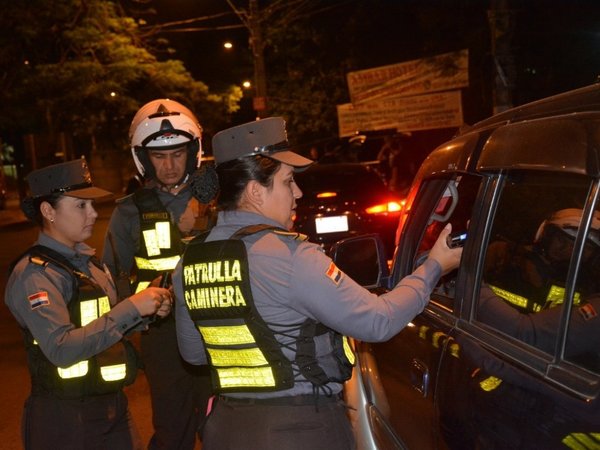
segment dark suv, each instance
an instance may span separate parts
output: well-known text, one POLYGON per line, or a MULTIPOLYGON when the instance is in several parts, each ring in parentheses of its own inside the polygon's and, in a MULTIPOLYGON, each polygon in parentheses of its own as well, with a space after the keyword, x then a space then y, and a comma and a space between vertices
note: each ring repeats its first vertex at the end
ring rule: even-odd
POLYGON ((600 449, 600 197, 600 85, 593 85, 506 111, 471 127, 431 153, 422 165, 411 188, 399 223, 396 253, 390 273, 380 254, 378 270, 353 255, 381 253, 381 244, 375 236, 354 237, 336 244, 332 254, 340 267, 370 288, 389 289, 421 263, 446 222, 467 236, 459 269, 441 279, 424 311, 391 341, 375 344, 356 342, 357 367, 345 390, 360 449, 600 449))

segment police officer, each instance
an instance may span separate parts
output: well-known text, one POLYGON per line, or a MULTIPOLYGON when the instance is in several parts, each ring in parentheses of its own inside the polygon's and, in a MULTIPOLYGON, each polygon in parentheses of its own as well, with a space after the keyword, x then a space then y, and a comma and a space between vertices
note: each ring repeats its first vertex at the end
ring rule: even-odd
MULTIPOLYGON (((137 168, 146 183, 131 195, 119 200, 110 220, 104 245, 103 259, 113 274, 121 278, 135 274, 135 289, 138 290, 150 284, 162 274, 167 277, 179 259, 182 251, 182 238, 193 233, 195 220, 199 214, 200 203, 192 194, 189 183, 200 164, 201 150, 201 128, 195 116, 188 108, 173 100, 159 99, 143 105, 133 118, 129 132, 132 155, 137 168)), ((151 392, 154 433, 149 444, 149 449, 190 450, 194 448, 199 417, 203 414, 210 391, 210 380, 207 370, 189 365, 182 360, 177 349, 174 316, 155 321, 141 337, 142 361, 151 392)))
POLYGON ((451 226, 444 229, 425 263, 390 292, 378 297, 361 287, 339 270, 317 245, 307 242, 304 236, 291 231, 296 201, 303 194, 294 181, 294 171, 306 168, 312 161, 289 150, 283 118, 271 117, 224 130, 213 136, 213 148, 220 189, 217 203, 220 210, 216 226, 206 235, 197 236, 188 246, 173 276, 176 298, 178 343, 183 357, 193 364, 210 364, 215 389, 219 394, 204 428, 203 449, 346 449, 354 447, 354 439, 341 396, 342 384, 351 374, 355 356, 344 334, 368 341, 384 341, 395 335, 427 304, 430 292, 441 275, 458 265, 461 249, 448 249, 445 240, 451 226))
MULTIPOLYGON (((556 344, 556 336, 563 313, 562 305, 564 300, 566 278, 576 238, 584 211, 578 208, 568 208, 556 211, 540 224, 536 233, 532 250, 519 266, 523 273, 514 276, 512 282, 517 286, 500 289, 495 285, 482 285, 478 312, 481 320, 514 337, 550 353, 554 351, 556 344), (531 285, 533 294, 522 302, 515 304, 515 291, 524 283, 531 285), (521 307, 525 300, 532 308, 521 307)), ((567 354, 590 352, 599 356, 600 328, 600 291, 598 271, 598 261, 600 257, 600 212, 595 211, 586 238, 581 263, 579 267, 568 336, 567 354)))
MULTIPOLYGON (((567 274, 574 246, 575 239, 583 213, 580 208, 568 208, 555 211, 539 225, 532 245, 510 251, 505 250, 510 246, 505 244, 500 246, 495 243, 490 245, 488 260, 485 264, 494 265, 494 261, 503 260, 503 264, 497 264, 494 270, 487 271, 486 278, 490 288, 499 296, 523 312, 536 312, 556 306, 563 302, 567 274), (496 251, 501 247, 503 251, 496 251)), ((593 218, 584 251, 583 264, 579 273, 575 303, 578 304, 583 297, 600 291, 600 278, 596 264, 591 262, 593 258, 597 260, 600 253, 600 213, 596 212, 593 218)))
POLYGON ((160 287, 149 288, 118 303, 115 288, 108 271, 94 256, 95 251, 83 242, 91 236, 97 215, 92 202, 111 193, 93 186, 88 168, 83 158, 34 171, 26 177, 32 194, 22 204, 27 217, 41 226, 37 243, 15 262, 6 287, 5 302, 23 331, 33 391, 26 402, 23 418, 23 441, 25 449, 121 449, 125 450, 142 448, 137 432, 130 415, 122 386, 134 382, 136 370, 135 352, 124 336, 133 330, 144 328, 154 315, 163 317, 170 312, 170 292, 160 287))

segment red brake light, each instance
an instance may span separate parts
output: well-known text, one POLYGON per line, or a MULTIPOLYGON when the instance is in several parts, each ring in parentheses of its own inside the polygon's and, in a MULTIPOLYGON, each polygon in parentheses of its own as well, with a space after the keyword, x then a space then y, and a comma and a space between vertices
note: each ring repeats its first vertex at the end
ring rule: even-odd
POLYGON ((366 209, 367 214, 379 215, 384 214, 382 215, 387 215, 391 213, 395 215, 401 211, 405 203, 405 199, 401 201, 390 201, 386 203, 378 204, 370 207, 366 209))

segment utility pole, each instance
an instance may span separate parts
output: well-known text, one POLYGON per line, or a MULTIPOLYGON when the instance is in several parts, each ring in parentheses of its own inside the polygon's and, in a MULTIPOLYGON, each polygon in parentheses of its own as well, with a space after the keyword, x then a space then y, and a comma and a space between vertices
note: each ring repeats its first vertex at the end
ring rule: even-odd
POLYGON ((491 34, 491 45, 494 70, 493 97, 493 110, 494 114, 510 109, 513 105, 512 91, 514 87, 516 77, 515 70, 514 58, 511 51, 511 43, 514 25, 511 11, 507 8, 507 0, 491 0, 491 8, 488 12, 488 18, 491 34))
POLYGON ((262 33, 258 4, 258 0, 250 0, 249 5, 249 10, 248 25, 250 37, 250 45, 253 53, 255 93, 253 100, 253 107, 256 112, 258 117, 262 118, 267 116, 267 91, 266 74, 264 56, 264 43, 262 33))

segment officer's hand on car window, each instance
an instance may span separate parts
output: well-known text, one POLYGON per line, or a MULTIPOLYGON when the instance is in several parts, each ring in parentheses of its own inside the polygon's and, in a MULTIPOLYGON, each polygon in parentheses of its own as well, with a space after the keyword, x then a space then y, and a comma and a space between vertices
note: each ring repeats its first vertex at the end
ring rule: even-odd
POLYGON ((160 317, 164 317, 169 314, 171 310, 172 298, 171 292, 167 288, 153 287, 149 287, 129 297, 129 299, 134 305, 142 317, 143 316, 150 316, 155 314, 160 317))
POLYGON ((452 232, 452 227, 449 222, 440 233, 435 243, 429 253, 428 258, 433 259, 439 263, 442 269, 442 275, 446 274, 458 267, 462 253, 462 247, 450 249, 446 241, 446 237, 452 232))

